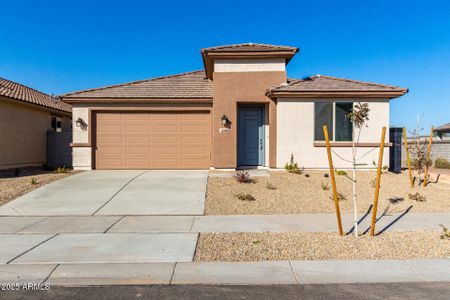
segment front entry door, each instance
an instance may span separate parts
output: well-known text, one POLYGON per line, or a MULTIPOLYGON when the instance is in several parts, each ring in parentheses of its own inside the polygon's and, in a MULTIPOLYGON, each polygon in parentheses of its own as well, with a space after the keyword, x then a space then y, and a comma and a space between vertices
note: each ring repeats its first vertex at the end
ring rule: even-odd
POLYGON ((239 106, 238 131, 238 166, 263 166, 264 164, 265 143, 264 124, 264 106, 260 105, 251 105, 247 106, 239 106))

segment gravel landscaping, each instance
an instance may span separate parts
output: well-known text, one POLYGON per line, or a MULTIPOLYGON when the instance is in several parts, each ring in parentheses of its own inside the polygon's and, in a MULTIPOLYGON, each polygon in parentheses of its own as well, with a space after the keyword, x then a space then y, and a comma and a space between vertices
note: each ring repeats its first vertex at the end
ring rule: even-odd
POLYGON ((77 173, 76 171, 69 171, 66 173, 56 173, 53 171, 37 167, 27 167, 18 169, 0 170, 0 206, 19 197, 31 191, 49 183, 77 173), (33 177, 35 180, 32 184, 33 177))
POLYGON ((290 260, 319 260, 342 259, 407 259, 430 258, 445 258, 450 257, 450 240, 440 239, 440 231, 417 231, 415 232, 388 232, 376 237, 362 236, 356 238, 351 235, 342 237, 334 233, 245 233, 201 234, 196 249, 195 261, 226 261, 230 262, 243 261, 290 260))
MULTIPOLYGON (((254 214, 330 213, 334 213, 334 203, 331 199, 331 181, 329 177, 324 177, 325 171, 307 171, 302 174, 293 174, 282 171, 272 171, 269 177, 254 177, 254 183, 239 183, 232 177, 209 177, 205 211, 206 215, 254 214), (244 195, 248 194, 254 197, 254 201, 244 201, 237 198, 239 194, 244 195)), ((430 184, 425 188, 421 187, 410 188, 407 171, 400 174, 386 173, 382 174, 378 212, 382 212, 386 209, 390 212, 403 212, 412 206, 411 212, 450 212, 450 184, 444 181, 430 184), (409 199, 409 195, 417 192, 426 197, 425 203, 409 199)), ((358 210, 362 213, 367 211, 373 202, 374 194, 374 180, 376 176, 376 171, 360 171, 357 175, 358 210)), ((343 194, 347 200, 340 201, 341 212, 348 213, 353 212, 353 204, 351 196, 351 172, 347 175, 336 176, 338 192, 343 194)), ((435 175, 430 178, 435 181, 435 175)))

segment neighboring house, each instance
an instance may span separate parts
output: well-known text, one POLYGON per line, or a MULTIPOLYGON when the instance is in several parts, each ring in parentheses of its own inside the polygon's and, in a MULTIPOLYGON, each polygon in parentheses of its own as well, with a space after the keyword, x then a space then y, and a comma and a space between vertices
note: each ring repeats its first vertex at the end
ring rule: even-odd
POLYGON ((443 136, 449 136, 450 134, 450 123, 448 123, 433 129, 442 140, 443 136))
MULTIPOLYGON (((292 154, 299 165, 308 168, 327 168, 328 164, 322 129, 323 123, 328 125, 336 154, 350 160, 351 149, 352 125, 345 117, 355 101, 368 102, 370 107, 370 121, 361 136, 360 155, 366 154, 363 160, 368 168, 373 168, 372 161, 377 160, 382 126, 389 127, 389 101, 406 93, 407 89, 386 85, 318 75, 303 79, 287 79, 286 66, 299 49, 292 47, 249 43, 201 49, 205 70, 132 82, 65 94, 61 96, 64 101, 73 105, 73 164, 76 169, 204 169, 214 168, 233 169, 244 166, 282 168, 292 154)), ((349 163, 335 155, 335 166, 339 168, 348 167, 349 163)), ((389 163, 389 152, 386 148, 385 165, 389 163)))
POLYGON ((53 130, 57 131, 64 130, 69 130, 71 127, 71 106, 54 97, 12 81, 0 77, 0 169, 5 169, 29 166, 41 166, 46 164, 47 160, 47 130, 53 130))

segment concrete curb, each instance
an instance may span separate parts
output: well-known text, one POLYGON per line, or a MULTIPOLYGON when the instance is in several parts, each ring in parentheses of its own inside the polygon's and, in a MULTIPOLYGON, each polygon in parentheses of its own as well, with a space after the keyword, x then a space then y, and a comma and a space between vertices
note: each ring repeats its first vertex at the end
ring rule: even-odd
POLYGON ((230 285, 304 284, 353 283, 406 282, 450 282, 450 258, 445 259, 407 260, 339 260, 317 261, 272 261, 250 262, 195 262, 173 263, 114 263, 92 264, 6 264, 0 265, 0 283, 48 283, 55 286, 123 285, 161 284, 165 285, 174 284, 205 284, 230 285))

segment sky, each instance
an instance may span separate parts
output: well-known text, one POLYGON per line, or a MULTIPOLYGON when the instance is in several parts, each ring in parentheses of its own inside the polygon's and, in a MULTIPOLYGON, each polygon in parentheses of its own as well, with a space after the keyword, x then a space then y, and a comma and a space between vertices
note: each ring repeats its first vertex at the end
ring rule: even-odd
POLYGON ((202 69, 200 48, 221 45, 249 42, 296 46, 302 49, 287 66, 288 77, 297 78, 320 74, 388 84, 409 88, 408 94, 391 102, 391 126, 416 127, 416 118, 420 115, 422 127, 428 132, 430 125, 439 126, 450 121, 450 1, 401 1, 319 1, 233 1, 176 1, 113 1, 1 1, 0 76, 29 86, 47 93, 56 94, 202 69))

